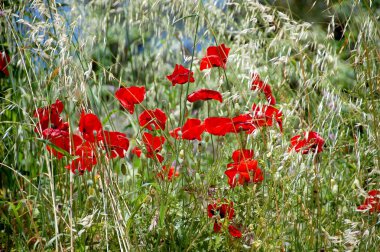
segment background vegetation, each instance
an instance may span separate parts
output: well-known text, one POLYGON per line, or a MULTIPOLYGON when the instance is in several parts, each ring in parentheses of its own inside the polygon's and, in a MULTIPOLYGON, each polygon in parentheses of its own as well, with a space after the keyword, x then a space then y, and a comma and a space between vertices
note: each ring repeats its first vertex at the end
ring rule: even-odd
MULTIPOLYGON (((8 68, 10 76, 0 76, 0 190, 0 251, 59 250, 206 251, 311 251, 340 251, 344 250, 375 251, 380 247, 379 214, 360 213, 355 210, 364 200, 367 190, 380 189, 380 118, 379 59, 380 55, 379 2, 375 1, 140 1, 82 1, 7 0, 0 2, 0 51, 5 51, 12 58, 8 68), (143 105, 149 108, 160 108, 170 115, 166 132, 178 126, 181 113, 203 119, 209 116, 232 116, 249 111, 253 103, 263 103, 261 95, 249 90, 253 71, 270 83, 284 118, 284 132, 274 126, 248 136, 244 134, 215 137, 205 134, 202 141, 179 141, 175 150, 164 147, 167 166, 173 164, 181 175, 172 181, 160 180, 156 175, 162 166, 150 160, 130 154, 132 147, 141 145, 139 125, 136 117, 122 110, 113 94, 120 86, 141 85, 147 88, 147 98, 143 105), (92 172, 87 172, 82 176, 72 174, 66 169, 67 159, 58 160, 46 151, 46 144, 33 130, 36 123, 33 113, 35 109, 53 103, 58 97, 65 105, 64 114, 73 129, 77 128, 81 108, 87 108, 100 117, 105 128, 125 132, 130 140, 131 146, 125 159, 100 161, 92 172), (240 142, 255 151, 255 157, 266 174, 263 183, 230 189, 224 172, 240 142), (214 89, 223 93, 224 103, 185 103, 186 87, 172 86, 166 78, 172 71, 175 64, 183 64, 194 71, 196 82, 189 85, 190 92, 202 87, 214 89), (234 239, 226 233, 216 234, 212 230, 213 220, 207 217, 207 204, 218 198, 227 198, 235 202, 236 223, 243 233, 242 239, 234 239), (324 150, 315 162, 313 156, 287 152, 291 137, 309 130, 315 130, 326 140, 324 150), (209 46, 222 43, 231 48, 226 71, 215 69, 205 73, 199 71, 199 61, 209 46), (317 178, 319 185, 316 191, 315 184, 317 178)), ((138 115, 143 107, 137 107, 138 115)))

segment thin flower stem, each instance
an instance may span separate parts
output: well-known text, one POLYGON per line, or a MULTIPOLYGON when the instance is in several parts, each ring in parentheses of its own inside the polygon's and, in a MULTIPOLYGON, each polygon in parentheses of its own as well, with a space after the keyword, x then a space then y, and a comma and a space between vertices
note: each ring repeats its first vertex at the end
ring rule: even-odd
MULTIPOLYGON (((196 48, 197 40, 197 36, 199 24, 199 15, 196 15, 197 18, 195 32, 194 38, 192 55, 190 65, 190 72, 188 76, 188 81, 186 85, 187 85, 185 98, 184 99, 184 104, 183 113, 180 114, 180 121, 179 125, 182 125, 185 117, 186 112, 186 108, 187 96, 188 96, 191 76, 191 71, 193 64, 194 56, 196 48)), ((180 98, 182 97, 182 84, 181 89, 181 93, 180 98)), ((180 102, 181 104, 181 101, 180 102)))
POLYGON ((320 229, 320 225, 319 220, 321 212, 320 201, 320 197, 319 193, 320 193, 319 185, 319 181, 318 162, 318 155, 319 154, 315 153, 313 158, 314 174, 315 178, 314 179, 314 187, 313 191, 315 200, 316 201, 317 209, 316 224, 317 232, 315 244, 315 249, 317 250, 319 249, 320 229))

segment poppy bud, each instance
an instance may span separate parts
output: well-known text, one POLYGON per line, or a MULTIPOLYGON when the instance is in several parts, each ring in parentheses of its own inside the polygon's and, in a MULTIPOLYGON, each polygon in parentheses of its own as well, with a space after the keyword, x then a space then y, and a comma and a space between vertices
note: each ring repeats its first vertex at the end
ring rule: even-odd
POLYGON ((182 148, 179 154, 179 156, 182 160, 184 156, 184 151, 182 148))
POLYGON ((209 142, 210 136, 208 135, 207 134, 204 138, 205 142, 209 142))
POLYGON ((197 151, 200 152, 202 152, 203 148, 202 144, 203 146, 202 142, 199 142, 198 145, 197 151))
POLYGON ((88 189, 88 194, 91 195, 95 195, 95 191, 93 187, 91 185, 88 189))

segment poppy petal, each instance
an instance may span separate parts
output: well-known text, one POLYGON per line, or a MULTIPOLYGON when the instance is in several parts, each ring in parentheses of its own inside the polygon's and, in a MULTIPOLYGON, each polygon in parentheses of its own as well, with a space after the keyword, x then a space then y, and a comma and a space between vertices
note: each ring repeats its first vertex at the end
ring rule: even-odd
POLYGON ((95 141, 99 135, 102 129, 102 125, 99 119, 95 114, 82 112, 81 117, 79 123, 79 130, 82 134, 84 139, 90 142, 95 142, 95 141))
POLYGON ((153 110, 144 110, 139 116, 139 123, 141 127, 146 127, 148 130, 160 129, 165 130, 165 128, 167 117, 165 113, 160 109, 155 109, 153 110), (153 129, 152 125, 156 128, 153 129))
POLYGON ((201 120, 192 118, 188 118, 181 130, 182 132, 182 139, 192 140, 196 139, 200 141, 201 139, 201 134, 204 132, 205 128, 205 127, 201 120))
POLYGON ((137 147, 137 146, 133 148, 131 152, 133 153, 131 154, 135 154, 139 159, 141 157, 142 151, 139 147, 137 147))
POLYGON ((178 127, 174 129, 169 132, 169 133, 172 137, 176 139, 180 139, 181 138, 179 134, 180 134, 181 130, 181 127, 178 127))
POLYGON ((232 155, 232 158, 236 164, 237 163, 240 162, 246 159, 250 159, 253 158, 254 152, 253 150, 245 149, 238 149, 240 150, 235 150, 232 155))
POLYGON ((42 132, 49 127, 54 129, 59 128, 63 130, 67 129, 69 128, 64 126, 68 126, 68 124, 64 122, 60 116, 64 108, 64 106, 62 102, 58 99, 57 98, 56 102, 48 106, 42 108, 38 108, 34 113, 34 117, 38 118, 39 121, 37 125, 34 130, 37 134, 41 130, 42 132))
POLYGON ((228 228, 229 232, 233 237, 237 238, 241 238, 242 236, 242 235, 241 231, 234 226, 233 225, 229 225, 228 228))
POLYGON ((109 156, 107 152, 107 155, 111 158, 119 157, 124 159, 125 155, 125 151, 127 151, 129 147, 129 141, 124 133, 107 131, 101 131, 103 132, 99 135, 98 140, 103 142, 104 146, 104 148, 108 150, 109 151, 111 155, 109 156))
POLYGON ((302 152, 302 154, 308 154, 309 152, 313 152, 317 151, 317 153, 322 152, 325 141, 324 140, 317 132, 311 131, 309 132, 304 132, 303 134, 303 138, 301 135, 297 135, 291 138, 289 151, 293 150, 293 149, 297 152, 302 152))
POLYGON ((123 107, 128 110, 130 114, 134 114, 134 108, 135 104, 140 104, 145 98, 145 96, 146 92, 145 87, 134 86, 130 86, 132 87, 124 87, 120 88, 116 91, 115 96, 120 102, 123 107))
POLYGON ((233 128, 233 124, 231 119, 226 117, 208 117, 210 118, 206 118, 204 122, 206 132, 210 133, 210 134, 219 136, 223 136, 230 132, 233 128))
POLYGON ((10 59, 9 55, 8 55, 4 52, 0 52, 0 71, 4 73, 5 76, 9 76, 9 72, 7 68, 8 63, 9 65, 10 59))
POLYGON ((270 85, 261 80, 258 74, 254 74, 253 77, 252 83, 251 90, 259 90, 264 93, 270 105, 274 105, 276 104, 276 100, 272 93, 272 91, 270 85))
POLYGON ((215 220, 213 227, 213 229, 215 233, 219 233, 221 231, 222 225, 223 224, 219 223, 215 220))
POLYGON ((167 79, 172 82, 172 86, 174 86, 177 84, 185 84, 189 82, 193 83, 195 80, 193 77, 193 72, 181 65, 176 64, 174 70, 172 74, 167 76, 167 79))
POLYGON ((207 48, 207 52, 205 57, 201 59, 200 68, 201 71, 205 69, 211 68, 214 67, 220 67, 224 69, 225 69, 230 48, 228 48, 223 44, 222 44, 218 46, 211 46, 207 48))
MULTIPOLYGON (((76 148, 80 145, 82 144, 82 140, 80 136, 73 134, 71 137, 70 135, 67 131, 59 130, 61 129, 56 129, 48 128, 43 131, 43 137, 48 140, 54 145, 64 150, 69 153, 74 153, 76 148)), ((46 146, 47 150, 59 159, 60 159, 64 156, 63 153, 56 149, 49 146, 46 146)))
POLYGON ((159 152, 162 148, 162 146, 165 142, 165 138, 162 136, 153 136, 152 134, 145 132, 143 135, 143 141, 146 147, 147 151, 148 154, 152 154, 152 155, 154 158, 153 153, 159 152))
POLYGON ((193 102, 201 100, 209 100, 211 99, 216 100, 222 103, 223 99, 221 94, 218 91, 206 89, 200 89, 188 95, 187 99, 188 101, 193 103, 193 102))

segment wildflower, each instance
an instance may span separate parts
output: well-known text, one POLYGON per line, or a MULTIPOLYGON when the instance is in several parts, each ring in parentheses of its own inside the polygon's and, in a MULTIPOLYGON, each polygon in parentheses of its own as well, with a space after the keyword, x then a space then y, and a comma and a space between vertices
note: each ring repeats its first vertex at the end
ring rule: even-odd
POLYGON ((67 165, 66 168, 71 170, 75 174, 77 169, 78 170, 80 175, 84 175, 83 174, 86 170, 90 172, 92 171, 93 166, 97 164, 97 162, 95 154, 95 146, 90 142, 84 142, 79 146, 77 147, 75 152, 76 156, 80 156, 79 157, 73 160, 70 165, 67 165))
POLYGON ((215 233, 219 233, 221 230, 223 225, 216 220, 215 221, 213 227, 213 229, 215 233))
POLYGON ((140 104, 145 98, 145 96, 146 92, 145 87, 132 86, 130 87, 123 87, 118 89, 115 94, 116 97, 120 102, 123 107, 128 110, 130 114, 134 114, 134 108, 135 104, 140 104))
POLYGON ((376 212, 380 213, 380 190, 371 190, 368 192, 368 196, 365 200, 363 204, 357 207, 357 210, 360 211, 364 211, 369 210, 370 213, 374 213, 376 212))
POLYGON ((253 158, 254 154, 254 152, 253 150, 245 149, 238 149, 240 150, 235 150, 232 155, 232 159, 234 160, 234 163, 238 163, 243 161, 249 159, 253 158))
POLYGON ((208 100, 213 99, 218 101, 221 102, 223 101, 222 95, 217 91, 206 89, 200 89, 188 95, 187 99, 188 101, 193 103, 193 102, 201 100, 208 100))
POLYGON ((289 151, 290 151, 294 149, 297 153, 301 151, 302 154, 307 154, 311 151, 312 152, 318 151, 316 152, 318 153, 323 151, 324 140, 317 132, 311 131, 309 132, 305 132, 301 138, 301 135, 297 135, 291 138, 291 145, 289 149, 289 151))
POLYGON ((205 131, 205 127, 201 120, 194 118, 189 118, 187 120, 182 128, 176 128, 173 130, 169 132, 171 136, 177 139, 180 138, 188 140, 195 140, 193 139, 201 140, 201 134, 205 131), (179 132, 181 132, 181 136, 180 137, 179 132))
POLYGON ((133 148, 131 152, 133 153, 131 154, 135 154, 139 159, 141 157, 142 151, 139 147, 137 147, 137 146, 133 148))
POLYGON ((232 189, 238 184, 243 185, 247 183, 257 183, 263 181, 264 178, 261 170, 258 166, 257 160, 252 159, 254 154, 253 150, 244 149, 240 149, 233 152, 232 157, 234 162, 227 165, 228 169, 224 172, 228 178, 228 182, 232 189))
POLYGON ((176 64, 174 70, 172 74, 167 76, 167 79, 172 82, 172 86, 174 86, 177 84, 184 84, 190 82, 192 83, 196 81, 195 80, 193 77, 193 72, 181 65, 176 64))
POLYGON ((256 128, 253 122, 253 117, 249 114, 244 114, 235 117, 231 119, 232 118, 224 117, 212 117, 206 118, 204 122, 205 126, 205 130, 209 133, 214 135, 223 136, 227 134, 228 133, 236 133, 242 131, 246 131, 248 135, 249 134, 253 132, 256 128))
MULTIPOLYGON (((82 144, 82 140, 80 136, 74 134, 70 136, 69 132, 60 129, 56 129, 48 128, 43 131, 43 137, 48 140, 54 145, 59 148, 69 153, 74 152, 77 146, 81 145, 82 144)), ((59 149, 48 146, 47 145, 47 150, 59 159, 60 159, 64 156, 62 152, 59 149)))
POLYGON ((115 158, 119 156, 120 158, 124 158, 125 156, 125 151, 127 151, 129 147, 129 141, 124 133, 107 131, 102 131, 100 135, 98 137, 98 141, 99 141, 103 142, 103 146, 106 150, 107 148, 110 153, 110 158, 115 158))
POLYGON ((10 59, 9 55, 8 55, 4 52, 0 52, 0 71, 4 73, 5 76, 9 76, 9 72, 7 68, 8 63, 9 65, 10 59))
POLYGON ((233 225, 229 225, 228 228, 229 232, 232 236, 236 238, 240 238, 242 237, 242 233, 241 232, 238 228, 233 225))
POLYGON ((34 117, 38 118, 39 121, 37 125, 34 130, 36 132, 42 132, 49 127, 53 129, 58 129, 67 130, 68 128, 68 124, 63 122, 62 118, 60 116, 64 108, 64 106, 62 102, 58 99, 57 98, 56 102, 46 107, 36 109, 34 113, 34 117))
POLYGON ((176 139, 180 139, 181 137, 182 132, 181 131, 181 127, 178 127, 170 131, 169 132, 169 133, 172 137, 176 139))
POLYGON ((228 182, 231 187, 232 188, 236 186, 238 184, 243 185, 247 183, 257 183, 263 181, 264 178, 261 170, 258 166, 258 164, 257 160, 249 159, 242 161, 238 163, 232 163, 226 166, 228 167, 232 167, 225 171, 225 174, 228 178, 228 182))
POLYGON ((157 129, 160 129, 165 130, 165 126, 167 118, 166 114, 160 109, 155 109, 153 110, 146 110, 142 112, 139 116, 139 122, 140 126, 145 127, 149 130, 153 130, 152 125, 157 129))
POLYGON ((233 125, 233 132, 246 131, 248 135, 249 134, 250 134, 256 130, 256 127, 254 123, 254 119, 253 119, 251 114, 247 113, 248 114, 243 114, 235 117, 232 119, 233 125))
POLYGON ((97 139, 102 130, 102 125, 99 119, 95 114, 82 112, 81 115, 79 123, 79 131, 81 132, 84 139, 90 142, 95 142, 97 139))
POLYGON ((225 69, 230 48, 228 48, 223 44, 222 44, 218 46, 211 46, 207 48, 206 56, 205 57, 201 59, 200 68, 201 71, 205 69, 208 69, 214 67, 220 67, 224 69, 225 69))
POLYGON ((222 219, 226 218, 230 220, 233 218, 234 214, 233 202, 231 201, 225 200, 222 202, 221 203, 219 199, 218 202, 212 203, 214 204, 209 204, 207 208, 208 212, 208 216, 209 218, 218 217, 221 219, 222 219))
POLYGON ((176 177, 180 176, 179 175, 179 172, 175 170, 175 167, 170 167, 170 169, 166 169, 168 168, 165 166, 162 167, 162 172, 159 172, 157 175, 159 178, 164 179, 166 174, 167 179, 170 181, 172 180, 173 176, 176 177))
POLYGON ((269 105, 262 105, 261 107, 256 105, 257 104, 253 104, 252 108, 253 112, 253 123, 258 127, 268 126, 272 126, 273 124, 273 119, 277 122, 279 126, 281 131, 283 130, 282 125, 282 112, 273 106, 269 105))
POLYGON ((162 146, 165 142, 165 138, 162 136, 154 136, 149 133, 146 133, 146 131, 143 135, 143 141, 147 151, 147 157, 153 159, 157 159, 160 163, 163 161, 163 157, 159 154, 156 152, 159 152, 162 148, 162 146))
POLYGON ((272 92, 271 88, 269 84, 263 82, 260 78, 258 74, 254 74, 252 83, 251 90, 258 90, 262 91, 265 95, 270 105, 274 105, 276 104, 276 100, 272 93, 272 92))
POLYGON ((206 118, 204 122, 206 132, 207 132, 213 135, 222 136, 226 135, 226 134, 231 132, 233 129, 233 123, 231 119, 227 117, 208 117, 210 118, 206 118))
POLYGON ((213 229, 215 233, 219 233, 221 230, 223 226, 222 224, 222 220, 232 220, 234 216, 234 212, 233 203, 232 201, 225 200, 221 202, 221 200, 219 200, 213 204, 209 204, 207 208, 208 216, 210 218, 215 218, 215 223, 214 221, 213 229))

